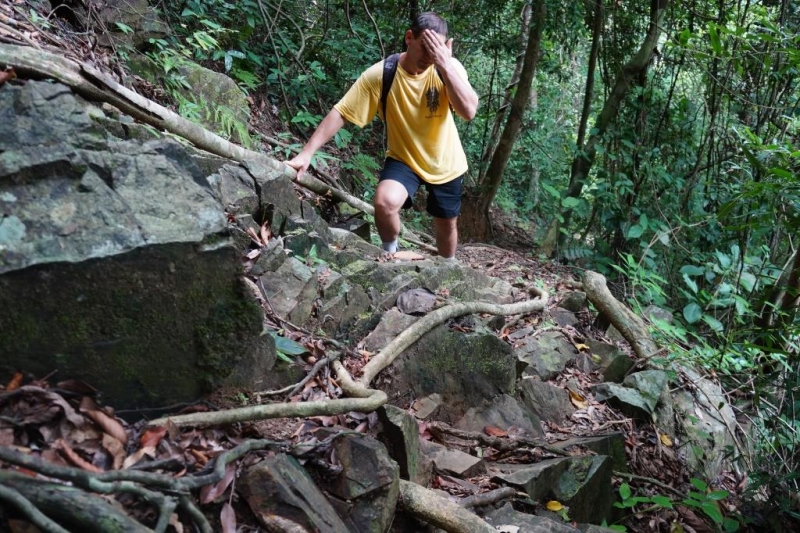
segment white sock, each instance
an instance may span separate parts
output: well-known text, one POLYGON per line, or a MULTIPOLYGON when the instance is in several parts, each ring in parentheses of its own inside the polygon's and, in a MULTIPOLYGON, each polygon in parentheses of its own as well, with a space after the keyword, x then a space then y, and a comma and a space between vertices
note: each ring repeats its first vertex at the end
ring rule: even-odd
POLYGON ((389 253, 393 253, 397 252, 398 242, 397 238, 395 240, 388 242, 383 242, 382 245, 384 251, 389 253))

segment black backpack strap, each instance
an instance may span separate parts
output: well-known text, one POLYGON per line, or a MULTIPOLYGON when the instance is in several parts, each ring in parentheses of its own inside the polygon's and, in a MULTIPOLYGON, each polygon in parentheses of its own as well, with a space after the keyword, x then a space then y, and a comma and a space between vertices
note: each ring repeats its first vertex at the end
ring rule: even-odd
POLYGON ((388 96, 395 76, 400 55, 399 53, 395 53, 385 59, 383 69, 381 91, 381 96, 380 100, 382 108, 384 123, 386 120, 386 105, 388 96))

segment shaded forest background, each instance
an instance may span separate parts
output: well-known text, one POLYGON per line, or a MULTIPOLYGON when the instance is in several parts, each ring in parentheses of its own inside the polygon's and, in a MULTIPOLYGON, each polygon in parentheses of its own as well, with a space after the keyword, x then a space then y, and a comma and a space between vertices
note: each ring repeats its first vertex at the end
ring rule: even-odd
MULTIPOLYGON (((380 2, 245 0, 192 0, 161 3, 172 34, 153 38, 142 48, 118 46, 115 53, 129 60, 143 51, 157 67, 159 97, 188 119, 202 120, 202 104, 181 90, 187 85, 176 66, 185 58, 228 73, 272 122, 271 136, 222 115, 223 134, 287 160, 295 153, 334 103, 366 67, 401 48, 410 17, 421 11, 436 10, 449 21, 455 56, 464 64, 481 99, 477 118, 458 125, 471 165, 460 232, 465 239, 491 242, 498 238, 491 222, 509 219, 526 233, 526 253, 572 263, 606 274, 619 295, 637 310, 653 304, 676 312, 677 322, 653 324, 660 343, 670 348, 654 357, 655 364, 688 359, 724 380, 741 412, 754 414, 748 423, 751 451, 731 450, 751 476, 754 498, 773 498, 781 512, 800 518, 798 475, 800 431, 800 256, 797 252, 800 217, 798 73, 800 66, 800 3, 788 1, 644 1, 525 2, 517 0, 385 1, 380 2)), ((359 197, 370 200, 383 152, 381 124, 341 131, 313 165, 359 197)), ((405 223, 425 227, 422 214, 411 211, 405 223)), ((129 29, 120 21, 110 31, 126 33, 129 29)))

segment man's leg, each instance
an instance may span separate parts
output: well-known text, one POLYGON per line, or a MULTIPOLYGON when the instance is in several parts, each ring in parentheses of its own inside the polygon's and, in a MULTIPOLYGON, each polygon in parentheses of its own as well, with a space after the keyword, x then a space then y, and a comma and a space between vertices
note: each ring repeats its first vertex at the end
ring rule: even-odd
POLYGON ((454 258, 456 253, 458 237, 457 222, 460 212, 462 187, 463 179, 460 177, 444 184, 428 185, 429 192, 427 210, 433 218, 438 254, 445 258, 454 258))
POLYGON ((379 182, 375 192, 374 203, 375 212, 374 216, 376 227, 382 242, 384 250, 391 253, 396 252, 397 242, 401 227, 399 212, 408 198, 408 192, 402 183, 388 178, 379 182))
POLYGON ((439 255, 445 258, 451 258, 455 256, 457 245, 458 236, 457 227, 457 217, 447 219, 434 217, 434 225, 437 248, 439 255))

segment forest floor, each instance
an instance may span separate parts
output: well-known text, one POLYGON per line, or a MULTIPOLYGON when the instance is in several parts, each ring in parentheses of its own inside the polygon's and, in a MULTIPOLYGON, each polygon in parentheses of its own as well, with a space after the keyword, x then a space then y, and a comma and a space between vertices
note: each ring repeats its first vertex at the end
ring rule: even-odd
MULTIPOLYGON (((91 473, 120 468, 136 468, 156 464, 177 476, 201 471, 224 450, 235 448, 247 439, 269 439, 287 447, 317 447, 322 455, 325 446, 314 434, 319 427, 338 427, 367 433, 377 425, 373 416, 345 415, 304 419, 279 419, 182 432, 174 428, 146 428, 145 413, 114 412, 113 406, 99 406, 91 399, 97 392, 88 384, 43 377, 34 380, 20 375, 0 387, 0 407, 4 418, 14 419, 15 427, 0 429, 0 445, 38 450, 42 458, 57 465, 76 466, 91 473), (85 420, 85 424, 64 425, 64 419, 85 420)), ((462 244, 456 256, 465 265, 515 285, 540 280, 555 293, 577 277, 577 268, 541 259, 532 254, 530 235, 498 212, 493 220, 497 238, 493 244, 462 244)), ((32 24, 18 1, 0 4, 0 42, 38 46, 103 69, 147 97, 168 106, 163 89, 125 74, 111 50, 97 46, 97 37, 88 32, 76 32, 60 19, 52 19, 47 30, 32 24)), ((668 448, 653 425, 637 423, 620 415, 614 429, 624 432, 632 474, 641 478, 628 481, 639 488, 654 495, 665 491, 649 481, 654 479, 679 491, 687 489, 690 473, 668 448)), ((235 472, 268 451, 257 451, 233 464, 218 482, 205 486, 198 496, 204 512, 224 530, 256 531, 258 522, 246 506, 232 497, 235 472)), ((631 531, 677 531, 672 524, 680 523, 683 531, 711 532, 716 530, 688 509, 652 508, 647 512, 629 516, 625 522, 631 531)), ((253 118, 250 129, 265 139, 285 139, 284 128, 263 97, 251 98, 253 118)), ((251 391, 221 391, 209 401, 177 409, 183 412, 238 407, 258 400, 251 391)), ((745 481, 731 473, 720 478, 718 486, 732 493, 726 512, 735 512, 745 481)), ((124 496, 120 499, 131 515, 147 523, 156 522, 155 508, 134 503, 132 497, 124 496)), ((549 428, 561 439, 586 432, 576 428, 549 428)), ((451 481, 438 479, 439 488, 461 494, 464 488, 451 481)), ((23 523, 10 520, 11 531, 23 531, 23 523)), ((602 339, 602 335, 587 322, 583 327, 602 339)), ((183 531, 178 523, 173 528, 183 531)))

